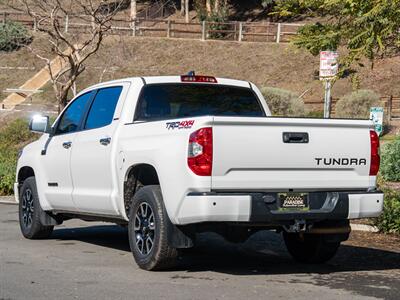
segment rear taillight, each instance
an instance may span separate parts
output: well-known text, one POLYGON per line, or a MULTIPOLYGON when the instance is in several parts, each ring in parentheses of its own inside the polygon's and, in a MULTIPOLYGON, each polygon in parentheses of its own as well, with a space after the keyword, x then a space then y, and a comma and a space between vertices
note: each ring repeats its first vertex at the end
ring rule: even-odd
POLYGON ((211 126, 206 128, 202 128, 192 133, 189 138, 188 157, 187 159, 189 168, 197 175, 202 176, 211 176, 212 171, 213 149, 213 136, 211 126))
POLYGON ((372 130, 370 132, 371 158, 370 161, 370 170, 369 175, 372 176, 376 176, 379 170, 380 165, 379 146, 379 138, 376 132, 372 130))

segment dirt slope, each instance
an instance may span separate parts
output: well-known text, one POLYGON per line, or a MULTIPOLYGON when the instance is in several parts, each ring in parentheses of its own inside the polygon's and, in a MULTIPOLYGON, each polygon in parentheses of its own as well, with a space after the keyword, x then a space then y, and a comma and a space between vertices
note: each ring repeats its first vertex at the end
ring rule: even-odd
MULTIPOLYGON (((316 100, 321 99, 323 90, 320 82, 314 78, 319 66, 318 57, 313 57, 304 51, 296 49, 287 44, 245 43, 230 42, 162 39, 158 38, 108 37, 99 53, 89 61, 89 66, 78 82, 78 89, 102 81, 124 77, 154 75, 182 74, 194 69, 198 74, 203 74, 236 78, 252 81, 260 86, 271 86, 283 88, 302 94, 306 90, 305 100, 316 100)), ((373 71, 368 67, 362 68, 360 72, 360 87, 372 89, 382 95, 400 95, 400 56, 376 62, 373 71)), ((20 50, 10 54, 0 53, 0 66, 19 66, 40 68, 43 64, 25 50, 20 50)), ((36 72, 29 70, 8 70, 0 69, 0 90, 19 86, 36 72)), ((341 79, 334 85, 333 97, 339 97, 353 89, 349 79, 341 79)), ((34 97, 33 102, 53 102, 52 90, 47 86, 44 93, 34 97)), ((35 43, 43 45, 46 41, 37 38, 35 43)), ((5 95, 0 93, 0 99, 4 99, 5 95)))

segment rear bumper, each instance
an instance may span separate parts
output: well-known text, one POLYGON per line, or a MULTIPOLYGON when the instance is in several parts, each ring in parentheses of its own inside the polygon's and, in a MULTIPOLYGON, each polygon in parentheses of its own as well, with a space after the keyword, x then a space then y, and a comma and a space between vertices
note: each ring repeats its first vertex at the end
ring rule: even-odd
POLYGON ((220 193, 198 194, 190 194, 186 196, 178 213, 177 220, 180 225, 207 222, 234 222, 263 223, 273 225, 282 225, 289 224, 296 220, 314 221, 356 219, 360 218, 375 217, 379 216, 383 208, 383 199, 384 197, 382 192, 340 192, 336 193, 310 193, 310 210, 306 211, 282 211, 278 209, 277 198, 277 193, 249 193, 245 194, 237 193, 220 193))

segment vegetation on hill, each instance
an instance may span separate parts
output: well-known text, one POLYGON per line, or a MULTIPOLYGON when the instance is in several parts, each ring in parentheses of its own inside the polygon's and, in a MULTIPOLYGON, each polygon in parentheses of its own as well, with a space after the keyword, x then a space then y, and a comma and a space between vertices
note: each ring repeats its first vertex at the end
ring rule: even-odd
POLYGON ((0 129, 0 195, 9 195, 13 193, 13 184, 15 180, 16 165, 19 151, 28 143, 37 138, 37 135, 32 133, 28 130, 28 124, 26 120, 18 119, 0 129))
POLYGON ((336 105, 336 117, 343 118, 355 118, 368 119, 370 112, 370 107, 379 106, 380 104, 380 98, 378 94, 373 91, 369 90, 357 90, 340 98, 336 105))
POLYGON ((321 50, 336 50, 343 44, 348 50, 344 64, 348 66, 352 62, 361 58, 365 57, 373 61, 375 58, 395 54, 399 52, 400 42, 399 19, 400 21, 400 0, 384 0, 380 1, 370 0, 361 1, 357 0, 292 0, 290 1, 278 1, 275 9, 277 14, 284 16, 295 16, 304 13, 315 16, 328 16, 329 18, 326 22, 309 24, 303 27, 299 31, 299 35, 294 39, 294 43, 298 46, 307 49, 314 55, 318 55, 321 50))
POLYGON ((389 181, 400 181, 400 136, 397 136, 392 142, 386 143, 383 147, 381 163, 381 174, 384 180, 389 181))
POLYGON ((381 232, 390 233, 400 233, 400 192, 390 189, 386 188, 383 190, 385 194, 384 204, 384 208, 383 212, 380 217, 374 220, 375 224, 381 232))
POLYGON ((305 106, 302 100, 294 93, 287 90, 277 88, 269 87, 263 87, 261 91, 268 104, 272 114, 276 116, 291 116, 300 117, 305 116, 306 112, 305 106))
POLYGON ((23 46, 31 42, 32 38, 26 27, 16 22, 8 21, 0 24, 0 51, 12 51, 18 49, 23 46))

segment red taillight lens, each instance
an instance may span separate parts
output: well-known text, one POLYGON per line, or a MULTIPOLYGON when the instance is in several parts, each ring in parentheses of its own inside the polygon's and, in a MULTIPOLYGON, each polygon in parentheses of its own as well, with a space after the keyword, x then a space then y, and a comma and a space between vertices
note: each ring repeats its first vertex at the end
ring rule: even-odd
POLYGON ((217 79, 215 77, 209 76, 198 76, 184 75, 182 76, 181 77, 181 81, 184 82, 197 82, 202 83, 200 82, 207 83, 217 83, 217 79))
POLYGON ((213 136, 211 126, 206 128, 202 128, 196 131, 191 134, 189 139, 188 158, 188 165, 191 170, 197 175, 202 176, 211 176, 212 171, 213 149, 213 136))
POLYGON ((370 171, 369 175, 372 176, 376 176, 379 170, 380 165, 379 146, 379 138, 376 132, 372 130, 370 132, 370 136, 371 152, 370 171))

